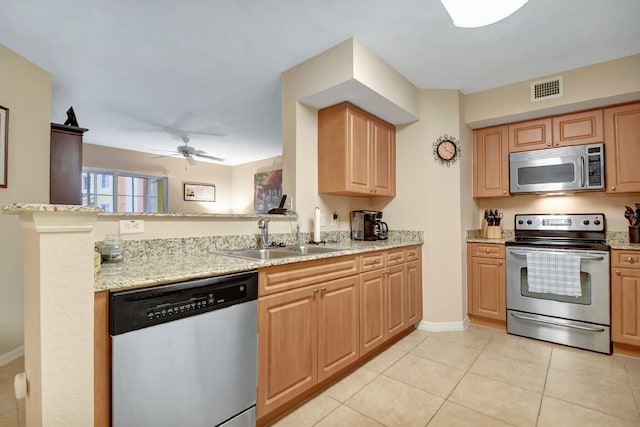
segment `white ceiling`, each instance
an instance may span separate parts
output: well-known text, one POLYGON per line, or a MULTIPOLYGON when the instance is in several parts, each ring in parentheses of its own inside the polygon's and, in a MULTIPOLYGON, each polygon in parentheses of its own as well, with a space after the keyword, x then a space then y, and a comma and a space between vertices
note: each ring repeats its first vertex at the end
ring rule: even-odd
POLYGON ((224 164, 233 165, 281 154, 280 73, 354 36, 419 88, 456 88, 469 93, 582 66, 640 53, 640 0, 532 0, 508 19, 484 28, 462 29, 454 27, 439 0, 140 0, 136 1, 62 0, 5 0, 0 7, 0 42, 50 72, 52 76, 52 122, 65 122, 68 107, 73 105, 80 126, 91 129, 85 136, 85 142, 141 151, 174 149, 186 133, 196 148, 227 160, 224 164))

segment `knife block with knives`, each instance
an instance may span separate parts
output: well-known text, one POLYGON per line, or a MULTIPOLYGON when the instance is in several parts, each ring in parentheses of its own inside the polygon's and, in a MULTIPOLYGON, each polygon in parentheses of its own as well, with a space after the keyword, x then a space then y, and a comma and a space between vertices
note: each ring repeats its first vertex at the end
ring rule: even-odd
POLYGON ((498 212, 497 210, 491 210, 489 209, 485 211, 484 217, 482 221, 481 232, 481 237, 488 239, 498 239, 502 238, 502 227, 500 224, 503 214, 498 212))

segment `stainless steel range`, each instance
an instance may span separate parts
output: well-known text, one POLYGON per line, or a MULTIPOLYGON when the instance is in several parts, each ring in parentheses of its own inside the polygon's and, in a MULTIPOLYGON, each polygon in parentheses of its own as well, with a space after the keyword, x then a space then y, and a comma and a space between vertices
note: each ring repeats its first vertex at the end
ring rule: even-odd
POLYGON ((610 330, 610 248, 605 242, 605 219, 603 214, 540 214, 540 215, 515 215, 515 240, 506 243, 507 293, 507 329, 509 333, 609 354, 611 353, 610 330))

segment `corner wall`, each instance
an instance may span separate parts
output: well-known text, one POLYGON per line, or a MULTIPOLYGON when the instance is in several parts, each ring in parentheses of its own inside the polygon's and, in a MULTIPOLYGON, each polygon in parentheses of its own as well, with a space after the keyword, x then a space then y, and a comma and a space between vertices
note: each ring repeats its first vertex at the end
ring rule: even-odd
MULTIPOLYGON (((0 44, 0 105, 9 109, 8 136, 8 171, 7 188, 0 188, 0 207, 15 202, 48 203, 49 197, 50 111, 51 101, 51 76, 47 72, 0 44)), ((0 234, 2 242, 0 246, 0 366, 21 355, 23 350, 24 317, 23 312, 23 247, 22 230, 17 216, 0 215, 0 234)))

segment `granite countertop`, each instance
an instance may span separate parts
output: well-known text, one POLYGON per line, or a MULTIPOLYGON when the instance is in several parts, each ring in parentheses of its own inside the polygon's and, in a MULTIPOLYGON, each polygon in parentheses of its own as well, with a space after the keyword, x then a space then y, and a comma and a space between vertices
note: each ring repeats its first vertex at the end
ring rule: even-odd
POLYGON ((257 261, 228 256, 217 253, 208 253, 204 255, 182 255, 133 258, 129 259, 125 258, 121 263, 106 263, 101 265, 101 269, 96 279, 94 291, 108 290, 113 291, 130 289, 208 277, 256 269, 274 265, 279 265, 318 259, 325 259, 342 256, 407 246, 422 244, 423 239, 415 236, 407 236, 401 239, 374 241, 355 241, 347 240, 340 243, 327 243, 326 247, 340 249, 334 252, 276 259, 264 261, 257 261))

